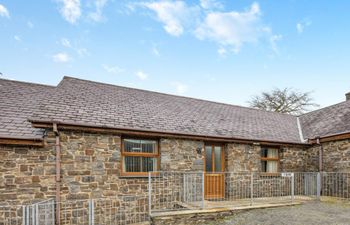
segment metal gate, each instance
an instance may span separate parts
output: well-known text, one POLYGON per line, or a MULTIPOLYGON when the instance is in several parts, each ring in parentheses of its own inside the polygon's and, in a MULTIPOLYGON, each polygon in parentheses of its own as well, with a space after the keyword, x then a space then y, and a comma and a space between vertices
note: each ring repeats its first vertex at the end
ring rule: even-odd
POLYGON ((55 201, 52 199, 48 199, 50 200, 47 200, 36 203, 29 205, 23 206, 23 220, 22 224, 25 225, 54 225, 55 223, 55 201))
POLYGON ((183 199, 184 203, 190 203, 203 201, 204 197, 204 174, 202 173, 184 173, 183 176, 183 199))

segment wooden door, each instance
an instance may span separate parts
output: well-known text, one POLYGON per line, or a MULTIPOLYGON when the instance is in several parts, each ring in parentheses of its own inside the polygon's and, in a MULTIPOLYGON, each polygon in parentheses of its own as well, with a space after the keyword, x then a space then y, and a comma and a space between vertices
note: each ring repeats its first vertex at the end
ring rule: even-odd
POLYGON ((205 186, 205 199, 220 199, 224 198, 225 189, 225 185, 224 164, 224 149, 222 145, 215 144, 205 145, 205 178, 204 182, 205 186))

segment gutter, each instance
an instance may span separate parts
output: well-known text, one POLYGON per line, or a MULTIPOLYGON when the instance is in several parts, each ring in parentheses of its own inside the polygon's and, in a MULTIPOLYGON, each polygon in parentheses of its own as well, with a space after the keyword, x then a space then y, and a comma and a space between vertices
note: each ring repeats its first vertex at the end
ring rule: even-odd
POLYGON ((319 142, 322 143, 326 142, 342 140, 346 139, 350 139, 350 131, 345 131, 347 132, 342 132, 330 134, 322 136, 317 136, 309 139, 309 143, 312 144, 317 144, 317 140, 319 139, 319 142))
POLYGON ((194 134, 177 132, 169 131, 164 131, 144 129, 108 126, 109 125, 100 125, 85 123, 69 122, 65 122, 54 120, 29 119, 28 121, 31 122, 33 127, 38 128, 47 128, 51 127, 52 122, 60 125, 60 129, 73 130, 83 130, 88 131, 113 133, 124 134, 130 134, 154 136, 165 137, 173 137, 188 138, 192 139, 217 141, 228 142, 255 143, 273 144, 286 145, 298 145, 309 146, 310 144, 306 142, 293 142, 272 140, 254 139, 241 138, 232 136, 222 136, 194 134))
POLYGON ((61 198, 60 194, 61 178, 61 151, 59 134, 57 126, 57 123, 53 123, 53 131, 55 135, 56 141, 55 145, 56 155, 56 205, 56 224, 59 225, 60 223, 60 209, 59 205, 61 198))

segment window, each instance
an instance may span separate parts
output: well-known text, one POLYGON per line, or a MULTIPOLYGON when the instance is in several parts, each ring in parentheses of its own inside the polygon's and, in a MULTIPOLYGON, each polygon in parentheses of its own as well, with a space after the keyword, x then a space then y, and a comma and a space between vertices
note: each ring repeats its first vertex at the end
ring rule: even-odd
POLYGON ((262 172, 271 173, 276 173, 278 172, 279 162, 279 152, 277 148, 272 148, 262 147, 261 150, 261 164, 262 172))
POLYGON ((123 139, 122 150, 122 175, 147 175, 147 172, 154 171, 158 171, 159 154, 158 147, 158 143, 156 140, 138 139, 123 139))

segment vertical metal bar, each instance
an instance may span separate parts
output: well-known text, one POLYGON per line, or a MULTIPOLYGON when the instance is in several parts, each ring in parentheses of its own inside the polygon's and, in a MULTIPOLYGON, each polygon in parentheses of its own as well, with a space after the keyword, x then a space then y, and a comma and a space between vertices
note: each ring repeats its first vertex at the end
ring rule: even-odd
POLYGON ((90 205, 92 205, 91 212, 92 210, 91 216, 92 214, 92 225, 96 224, 95 223, 95 212, 94 207, 95 209, 94 205, 94 201, 95 200, 91 199, 92 204, 90 205))
POLYGON ((33 203, 30 207, 31 207, 32 213, 32 225, 35 225, 35 207, 33 207, 33 203))
POLYGON ((321 192, 321 175, 319 171, 317 174, 317 200, 320 200, 321 192))
POLYGON ((26 225, 26 206, 22 206, 22 224, 25 225, 26 225))
POLYGON ((204 209, 205 205, 205 173, 203 170, 202 175, 202 209, 204 209))
POLYGON ((151 214, 151 202, 152 198, 151 200, 152 196, 151 193, 152 189, 151 182, 151 172, 149 172, 148 177, 148 187, 149 191, 148 196, 148 204, 149 210, 148 208, 149 213, 149 217, 151 214))
POLYGON ((36 216, 35 221, 35 225, 39 225, 39 208, 38 204, 35 204, 35 214, 36 216))
POLYGON ((293 204, 294 201, 294 173, 292 173, 291 176, 291 200, 293 204))
POLYGON ((30 211, 29 206, 26 206, 26 225, 29 225, 30 223, 30 211))
POLYGON ((251 191, 250 196, 250 205, 253 205, 253 197, 254 193, 253 189, 254 183, 253 184, 254 180, 254 174, 255 173, 251 172, 250 187, 250 193, 251 191))

